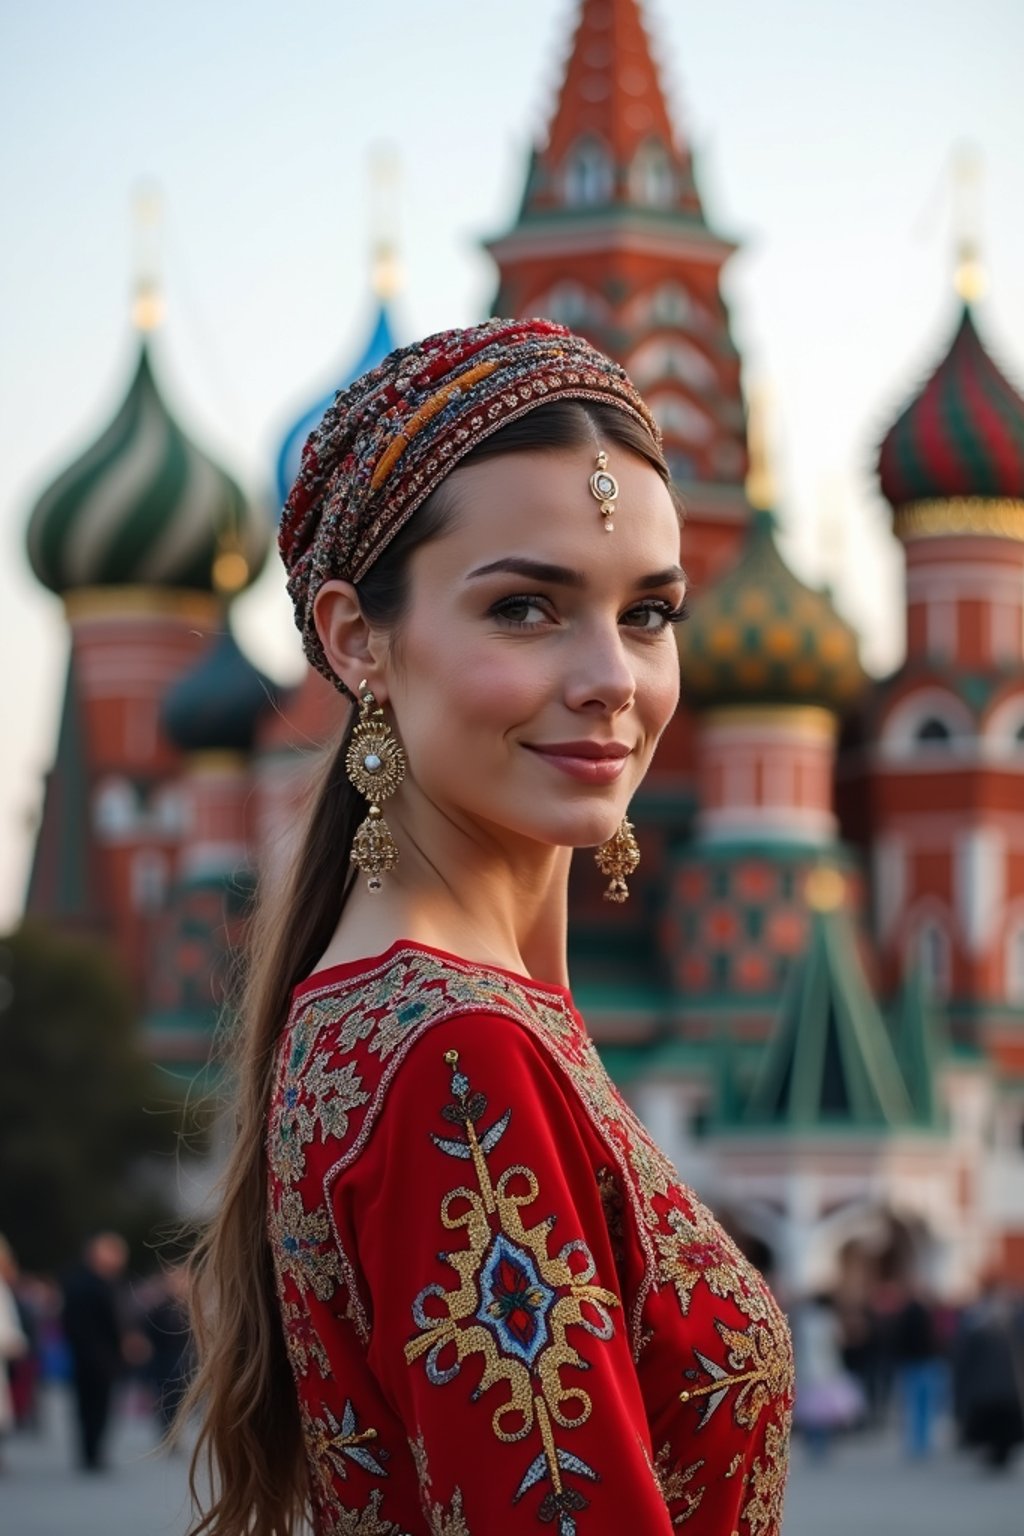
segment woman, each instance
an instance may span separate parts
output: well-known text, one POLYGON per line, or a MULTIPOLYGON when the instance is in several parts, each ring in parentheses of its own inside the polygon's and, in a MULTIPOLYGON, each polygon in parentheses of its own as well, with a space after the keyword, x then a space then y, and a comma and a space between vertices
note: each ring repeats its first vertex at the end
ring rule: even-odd
POLYGON ((338 397, 310 442, 281 527, 281 548, 307 653, 315 667, 359 701, 353 724, 328 765, 282 909, 261 915, 245 1007, 239 1139, 200 1276, 198 1397, 206 1408, 197 1455, 210 1458, 216 1490, 197 1533, 292 1533, 306 1508, 318 1536, 465 1536, 553 1529, 563 1536, 672 1531, 773 1536, 779 1529, 791 1392, 789 1334, 765 1286, 655 1148, 606 1077, 572 1003, 566 971, 566 886, 572 849, 596 846, 612 899, 623 900, 636 852, 626 810, 678 700, 678 662, 670 628, 684 608, 678 517, 654 421, 623 371, 552 322, 493 321, 400 350, 338 397))

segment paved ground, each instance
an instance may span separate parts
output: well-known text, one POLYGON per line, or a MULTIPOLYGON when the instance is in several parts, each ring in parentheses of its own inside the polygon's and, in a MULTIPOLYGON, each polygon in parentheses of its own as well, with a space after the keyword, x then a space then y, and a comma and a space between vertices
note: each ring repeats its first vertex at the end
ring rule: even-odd
MULTIPOLYGON (((964 1457, 946 1450, 924 1465, 906 1466, 892 1437, 853 1440, 838 1446, 826 1464, 812 1464, 797 1446, 789 1488, 784 1536, 1020 1536, 1024 1529, 1024 1453, 1005 1476, 992 1476, 964 1457)), ((6 1444, 0 1484, 0 1533, 4 1536, 185 1536, 187 1507, 184 1458, 153 1451, 154 1438, 146 1422, 122 1416, 112 1446, 113 1469, 108 1474, 87 1476, 72 1470, 69 1443, 69 1404, 60 1394, 47 1403, 43 1431, 39 1436, 18 1436, 6 1444)), ((497 1528, 480 1536, 504 1536, 497 1528)))

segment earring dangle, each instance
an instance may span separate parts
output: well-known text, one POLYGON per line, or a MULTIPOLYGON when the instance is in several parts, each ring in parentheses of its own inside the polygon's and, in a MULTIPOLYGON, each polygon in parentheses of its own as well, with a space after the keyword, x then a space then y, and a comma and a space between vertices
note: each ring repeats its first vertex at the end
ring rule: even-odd
POLYGON ((368 815, 356 831, 350 856, 351 863, 368 876, 367 889, 375 893, 382 889, 381 874, 396 867, 399 859, 399 849, 381 812, 380 803, 396 791, 404 779, 406 768, 405 755, 365 679, 359 686, 359 716, 346 757, 346 768, 350 783, 369 801, 368 815))
POLYGON ((634 872, 640 861, 640 852, 632 824, 627 818, 623 820, 613 837, 598 847, 595 852, 595 861, 601 873, 609 877, 610 882, 603 894, 605 900, 623 904, 630 894, 625 879, 634 872))

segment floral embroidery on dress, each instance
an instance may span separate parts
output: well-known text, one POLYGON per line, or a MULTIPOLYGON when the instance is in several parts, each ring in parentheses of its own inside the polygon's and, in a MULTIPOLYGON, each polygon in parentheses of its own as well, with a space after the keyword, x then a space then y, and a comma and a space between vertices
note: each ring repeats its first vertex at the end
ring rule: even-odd
MULTIPOLYGON (((286 1338, 297 1382, 326 1376, 330 1363, 308 1315, 312 1299, 351 1321, 364 1347, 371 1339, 370 1316, 360 1297, 356 1270, 333 1219, 332 1184, 363 1152, 402 1060, 432 1026, 471 1012, 509 1017, 532 1034, 563 1075, 607 1152, 596 1175, 635 1361, 654 1333, 648 1297, 668 1288, 689 1317, 699 1290, 722 1299, 742 1315, 735 1328, 715 1319, 721 1351, 703 1336, 679 1385, 690 1395, 682 1405, 697 1433, 728 1400, 734 1423, 752 1439, 717 1475, 738 1500, 738 1536, 779 1536, 792 1394, 792 1359, 788 1328, 766 1285, 665 1158, 612 1083, 568 1000, 554 990, 521 985, 510 976, 409 945, 347 979, 300 992, 283 1036, 267 1142, 271 1174, 269 1229, 282 1295, 286 1338), (331 1155, 326 1170, 321 1149, 314 1191, 307 1177, 310 1149, 317 1140, 331 1155), (624 1275, 625 1233, 644 1266, 624 1275)), ((455 1287, 427 1286, 415 1299, 417 1335, 405 1349, 409 1364, 422 1357, 428 1378, 440 1385, 455 1378, 470 1353, 484 1360, 478 1392, 505 1390, 491 1423, 499 1439, 512 1443, 536 1434, 539 1451, 523 1472, 515 1498, 543 1489, 537 1516, 570 1534, 599 1474, 563 1442, 560 1432, 584 1423, 591 1409, 588 1394, 563 1387, 562 1372, 585 1364, 565 1338, 566 1325, 610 1338, 615 1294, 593 1285, 594 1261, 582 1242, 549 1254, 550 1228, 545 1219, 529 1226, 528 1211, 539 1195, 532 1171, 515 1165, 492 1179, 492 1166, 509 1117, 487 1118, 486 1103, 453 1068, 453 1097, 443 1114, 450 1130, 434 1140, 438 1150, 467 1164, 467 1186, 448 1192, 440 1212, 445 1229, 464 1234, 464 1247, 442 1256, 456 1273, 455 1287), (589 1287, 599 1299, 581 1300, 589 1287)), ((383 1491, 376 1487, 360 1511, 331 1502, 317 1536, 402 1536, 381 1514, 383 1491)), ((674 1466, 659 1453, 658 1468, 673 1524, 689 1519, 710 1483, 694 1482, 700 1462, 674 1466)), ((423 1496, 432 1536, 465 1536, 462 1494, 456 1489, 446 1505, 423 1496)))
POLYGON ((433 1501, 427 1449, 422 1432, 408 1441, 416 1472, 423 1512, 429 1526, 430 1536, 472 1536, 464 1514, 462 1491, 457 1485, 454 1490, 452 1498, 447 1508, 433 1501))
POLYGON ((691 1367, 683 1374, 691 1384, 679 1394, 683 1403, 694 1402, 698 1409, 697 1430, 702 1429, 731 1391, 740 1388, 733 1399, 733 1416, 737 1425, 745 1429, 753 1429, 765 1408, 785 1398, 791 1381, 791 1361, 787 1335, 781 1336, 772 1317, 766 1322, 755 1322, 745 1331, 730 1328, 718 1319, 715 1326, 727 1349, 725 1365, 719 1363, 695 1348, 693 1353, 709 1380, 701 1384, 699 1371, 691 1367))
POLYGON ((295 1302, 289 1301, 284 1304, 282 1311, 286 1344, 293 1368, 298 1375, 303 1377, 315 1366, 322 1381, 331 1377, 330 1363, 322 1340, 307 1311, 295 1302))
POLYGON ((428 1380, 441 1387, 457 1378, 465 1359, 482 1354, 484 1365, 474 1398, 503 1383, 505 1396, 492 1413, 492 1430, 500 1441, 513 1444, 535 1433, 542 1447, 525 1468, 512 1502, 547 1484, 536 1514, 541 1523, 558 1522, 559 1536, 576 1536, 576 1515, 589 1504, 577 1482, 599 1480, 599 1474, 580 1457, 556 1444, 556 1428, 571 1430, 586 1422, 593 1410, 589 1395, 580 1385, 562 1380, 565 1367, 586 1370, 586 1363, 566 1337, 569 1327, 578 1327, 600 1340, 611 1340, 615 1328, 609 1310, 620 1305, 614 1293, 594 1282, 595 1263, 584 1241, 576 1238, 549 1254, 553 1218, 545 1216, 531 1226, 526 1215, 541 1193, 536 1175, 524 1165, 510 1164, 495 1180, 488 1162, 509 1126, 511 1110, 485 1126, 487 1100, 458 1068, 458 1052, 448 1051, 444 1058, 451 1070, 452 1097, 440 1112, 449 1125, 462 1127, 462 1135, 431 1136, 437 1149, 472 1166, 475 1188, 465 1184, 448 1191, 441 1204, 441 1221, 446 1230, 466 1233, 465 1245, 440 1255, 458 1276, 456 1286, 426 1285, 414 1299, 411 1310, 418 1333, 404 1349, 409 1365, 424 1356, 428 1380))
POLYGON ((280 1278, 291 1278, 300 1296, 309 1290, 321 1301, 329 1300, 334 1293, 341 1277, 340 1263, 327 1215, 322 1208, 307 1212, 299 1189, 287 1187, 281 1192, 280 1201, 270 1207, 269 1230, 275 1262, 280 1278))
POLYGON ((750 1536, 773 1536, 780 1530, 787 1466, 787 1453, 790 1425, 790 1415, 787 1411, 781 1424, 770 1423, 767 1428, 764 1445, 765 1457, 756 1456, 746 1477, 751 1496, 743 1508, 741 1518, 748 1524, 750 1536))
POLYGON ((654 1467, 656 1479, 664 1501, 669 1510, 673 1526, 682 1526, 700 1506, 706 1491, 706 1485, 691 1490, 688 1486, 705 1463, 701 1458, 685 1467, 681 1465, 673 1466, 673 1450, 670 1443, 665 1443, 657 1454, 654 1467), (682 1501, 682 1507, 674 1511, 670 1507, 682 1501))

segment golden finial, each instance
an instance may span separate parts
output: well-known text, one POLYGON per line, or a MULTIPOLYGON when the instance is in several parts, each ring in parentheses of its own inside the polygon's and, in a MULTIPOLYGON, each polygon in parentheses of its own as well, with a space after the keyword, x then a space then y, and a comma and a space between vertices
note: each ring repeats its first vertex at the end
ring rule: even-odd
POLYGON ((154 183, 145 183, 137 187, 133 197, 133 222, 135 238, 135 288, 132 309, 133 325, 144 334, 155 330, 162 322, 164 315, 164 301, 159 279, 159 233, 161 218, 161 202, 159 190, 154 183))
POLYGON ((962 143, 955 152, 953 173, 954 185, 954 224, 957 258, 954 282, 957 293, 968 304, 981 300, 987 288, 987 275, 980 256, 982 158, 975 146, 962 143))
POLYGON ((369 177, 370 221, 372 245, 372 284, 377 297, 384 302, 394 297, 401 287, 402 277, 400 262, 397 255, 398 193, 400 178, 400 165, 397 151, 393 145, 378 143, 370 152, 369 177))
POLYGON ((763 383, 757 383, 749 390, 747 421, 748 469, 745 488, 748 501, 755 510, 772 510, 776 500, 776 488, 772 472, 769 445, 769 432, 772 398, 770 387, 763 383))
POLYGON ((820 912, 835 911, 843 905, 846 894, 846 882, 844 876, 836 868, 822 865, 811 870, 807 877, 805 885, 805 900, 811 909, 820 912))
POLYGON ((215 592, 225 601, 229 600, 245 586, 250 574, 249 562, 243 551, 237 526, 232 525, 223 529, 218 536, 217 547, 212 566, 211 579, 215 592))

